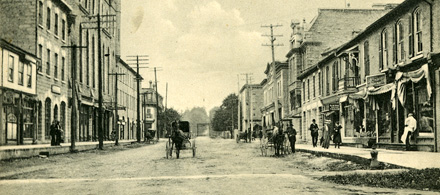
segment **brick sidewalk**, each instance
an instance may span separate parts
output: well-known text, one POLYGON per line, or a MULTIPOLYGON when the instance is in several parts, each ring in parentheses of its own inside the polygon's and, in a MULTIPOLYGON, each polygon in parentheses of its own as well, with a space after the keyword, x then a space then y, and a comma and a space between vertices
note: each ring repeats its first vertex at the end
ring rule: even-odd
MULTIPOLYGON (((393 150, 377 149, 379 153, 378 160, 382 162, 396 165, 409 168, 421 169, 426 168, 440 168, 440 153, 429 152, 415 151, 397 151, 393 150)), ((310 144, 296 144, 296 149, 300 151, 306 152, 321 153, 325 153, 337 155, 344 155, 351 156, 366 160, 370 159, 371 157, 370 153, 372 149, 370 148, 359 148, 342 146, 338 149, 331 145, 329 149, 325 149, 319 146, 315 148, 310 144)))

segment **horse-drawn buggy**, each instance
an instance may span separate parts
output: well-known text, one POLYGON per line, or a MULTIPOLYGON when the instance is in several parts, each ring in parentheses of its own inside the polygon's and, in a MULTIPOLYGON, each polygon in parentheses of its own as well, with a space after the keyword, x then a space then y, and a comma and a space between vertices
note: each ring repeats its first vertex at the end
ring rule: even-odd
POLYGON ((172 126, 171 131, 167 133, 168 140, 166 144, 166 155, 167 159, 172 157, 173 150, 175 150, 176 156, 176 158, 179 158, 181 149, 182 150, 192 150, 193 157, 195 157, 196 153, 196 144, 194 139, 191 139, 191 136, 190 125, 188 121, 177 121, 173 122, 171 126, 172 126))
POLYGON ((236 136, 236 142, 239 143, 241 139, 242 140, 244 140, 247 144, 248 140, 248 135, 247 131, 241 132, 243 131, 239 131, 236 136))
POLYGON ((262 133, 262 135, 260 138, 260 149, 262 153, 263 156, 267 156, 267 151, 269 147, 273 152, 275 150, 274 156, 279 156, 285 154, 290 154, 291 152, 290 142, 289 141, 287 132, 285 132, 281 129, 276 128, 266 130, 266 133, 262 133))

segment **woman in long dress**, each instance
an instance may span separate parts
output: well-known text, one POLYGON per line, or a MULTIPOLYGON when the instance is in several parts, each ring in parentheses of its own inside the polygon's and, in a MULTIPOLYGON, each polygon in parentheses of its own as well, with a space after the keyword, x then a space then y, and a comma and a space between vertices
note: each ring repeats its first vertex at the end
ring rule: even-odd
POLYGON ((330 133, 328 125, 329 125, 330 121, 328 120, 327 120, 323 128, 323 145, 322 143, 323 148, 328 149, 330 144, 330 133))

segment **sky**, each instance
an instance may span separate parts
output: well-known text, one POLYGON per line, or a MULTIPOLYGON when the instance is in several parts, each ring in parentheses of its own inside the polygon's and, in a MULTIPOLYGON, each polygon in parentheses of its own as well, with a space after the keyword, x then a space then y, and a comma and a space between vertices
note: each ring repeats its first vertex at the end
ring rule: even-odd
POLYGON ((140 72, 144 79, 142 87, 149 87, 149 80, 154 81, 153 67, 158 67, 157 76, 159 93, 165 97, 167 107, 182 111, 196 107, 205 107, 207 111, 216 106, 220 106, 224 98, 231 93, 238 94, 238 90, 246 83, 246 73, 250 74, 249 83, 259 84, 265 77, 264 71, 267 64, 272 60, 270 47, 261 45, 270 43, 270 38, 261 35, 270 35, 270 29, 262 27, 263 25, 278 24, 283 26, 274 29, 274 34, 283 36, 277 38, 276 42, 285 46, 275 47, 275 60, 286 61, 286 55, 289 50, 289 39, 292 31, 290 25, 292 21, 303 21, 310 22, 317 14, 319 8, 344 8, 348 3, 350 8, 369 8, 376 3, 400 3, 404 0, 258 0, 122 0, 121 43, 121 57, 126 60, 128 55, 149 55, 149 69, 141 69, 140 72))

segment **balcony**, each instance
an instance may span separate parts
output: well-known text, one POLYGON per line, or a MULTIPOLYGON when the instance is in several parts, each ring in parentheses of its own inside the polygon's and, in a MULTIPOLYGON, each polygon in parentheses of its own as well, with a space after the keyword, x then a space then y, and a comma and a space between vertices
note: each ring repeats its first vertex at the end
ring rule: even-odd
POLYGON ((343 91, 349 89, 355 89, 358 84, 360 84, 360 78, 358 77, 343 77, 345 78, 341 78, 338 83, 339 85, 338 91, 343 91))

